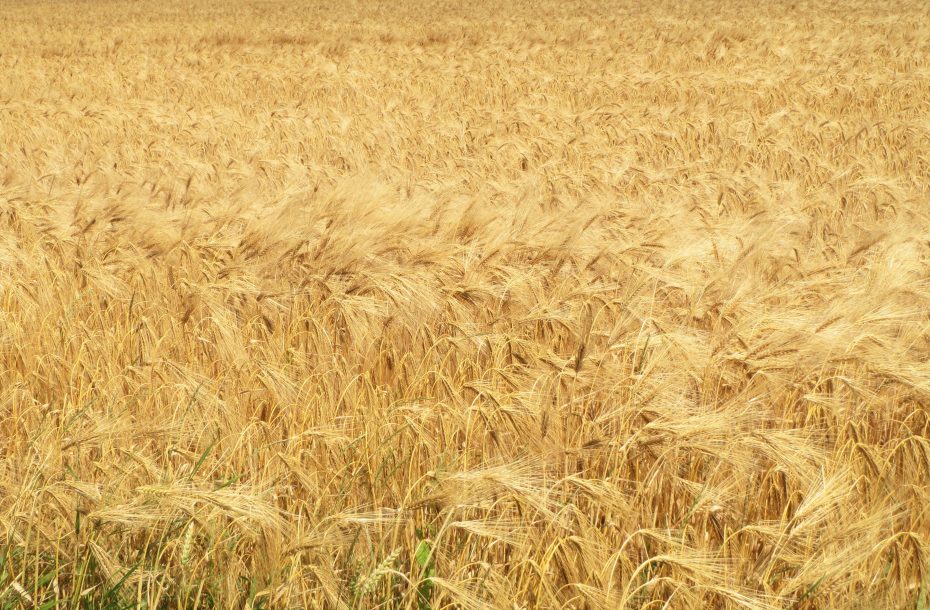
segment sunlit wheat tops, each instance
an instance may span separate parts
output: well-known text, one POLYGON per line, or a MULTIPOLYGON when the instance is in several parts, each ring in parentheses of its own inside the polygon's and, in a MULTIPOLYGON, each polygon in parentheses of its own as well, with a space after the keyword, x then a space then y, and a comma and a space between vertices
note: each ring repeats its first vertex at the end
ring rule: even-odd
POLYGON ((917 0, 597 2, 177 2, 0 2, 0 609, 399 609, 929 609, 930 600, 930 4, 917 0))

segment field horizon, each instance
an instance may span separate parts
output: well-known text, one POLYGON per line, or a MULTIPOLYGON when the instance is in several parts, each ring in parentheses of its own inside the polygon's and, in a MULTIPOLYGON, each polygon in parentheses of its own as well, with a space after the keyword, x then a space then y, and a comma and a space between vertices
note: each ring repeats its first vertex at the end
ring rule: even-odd
POLYGON ((0 9, 0 609, 531 609, 930 609, 930 5, 916 0, 874 3, 854 1, 514 2, 169 2, 5 0, 0 9))

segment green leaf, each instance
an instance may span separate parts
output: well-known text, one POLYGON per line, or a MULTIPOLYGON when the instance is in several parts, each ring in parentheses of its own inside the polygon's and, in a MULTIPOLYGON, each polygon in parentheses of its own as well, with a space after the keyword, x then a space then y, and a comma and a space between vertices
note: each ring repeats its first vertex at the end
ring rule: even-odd
POLYGON ((417 587, 417 602, 418 610, 432 610, 431 599, 434 584, 432 580, 434 573, 432 547, 429 541, 424 539, 420 541, 415 552, 415 560, 423 570, 423 578, 417 587))
POLYGON ((421 540, 415 552, 415 558, 417 562, 421 567, 426 568, 431 561, 432 548, 427 540, 421 540))

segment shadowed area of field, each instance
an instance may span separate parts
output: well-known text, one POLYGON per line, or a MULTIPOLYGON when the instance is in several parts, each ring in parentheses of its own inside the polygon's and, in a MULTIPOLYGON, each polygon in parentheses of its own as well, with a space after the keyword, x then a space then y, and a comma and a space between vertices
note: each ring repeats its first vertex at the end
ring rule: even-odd
POLYGON ((311 2, 4 2, 0 7, 0 608, 576 608, 930 608, 930 108, 930 8, 923 2, 623 2, 311 2))

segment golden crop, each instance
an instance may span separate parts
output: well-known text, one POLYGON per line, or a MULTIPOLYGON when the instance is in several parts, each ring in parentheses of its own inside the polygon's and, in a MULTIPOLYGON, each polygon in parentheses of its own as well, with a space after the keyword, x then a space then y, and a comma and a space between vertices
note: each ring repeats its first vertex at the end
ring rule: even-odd
POLYGON ((391 608, 412 610, 520 608, 930 608, 930 5, 923 1, 621 1, 171 2, 3 0, 0 8, 0 608, 391 608))

